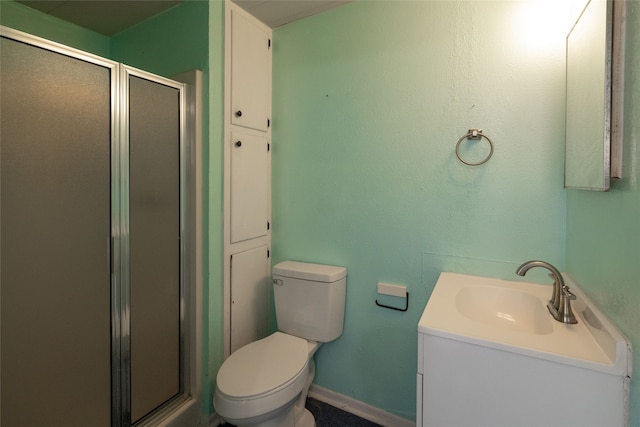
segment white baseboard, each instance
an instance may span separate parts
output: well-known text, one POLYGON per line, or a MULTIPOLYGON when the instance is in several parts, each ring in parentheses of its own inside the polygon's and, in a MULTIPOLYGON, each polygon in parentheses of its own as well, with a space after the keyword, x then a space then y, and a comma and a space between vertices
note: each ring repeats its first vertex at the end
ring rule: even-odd
POLYGON ((309 397, 311 397, 347 412, 351 413, 369 421, 376 423, 385 427, 415 427, 416 423, 367 404, 352 398, 319 386, 312 384, 309 391, 309 397))

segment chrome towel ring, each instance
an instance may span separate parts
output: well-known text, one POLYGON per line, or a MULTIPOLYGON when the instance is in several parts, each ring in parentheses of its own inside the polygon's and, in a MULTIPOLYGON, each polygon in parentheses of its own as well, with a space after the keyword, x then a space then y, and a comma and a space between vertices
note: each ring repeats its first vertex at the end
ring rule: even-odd
POLYGON ((476 166, 481 165, 485 163, 491 158, 493 154, 494 148, 492 141, 487 136, 482 133, 482 129, 469 129, 468 133, 462 136, 457 142, 455 151, 458 158, 461 162, 467 165, 472 166, 476 166), (470 162, 463 159, 460 154, 459 148, 461 143, 465 138, 472 140, 480 140, 484 137, 488 142, 490 147, 490 151, 487 157, 478 162, 470 162))

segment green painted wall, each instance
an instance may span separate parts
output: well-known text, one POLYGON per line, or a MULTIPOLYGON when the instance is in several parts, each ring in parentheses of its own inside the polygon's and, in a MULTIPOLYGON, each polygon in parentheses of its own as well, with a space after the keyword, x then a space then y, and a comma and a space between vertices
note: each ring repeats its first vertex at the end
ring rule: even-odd
POLYGON ((111 38, 111 58, 117 61, 158 74, 169 77, 175 74, 193 69, 201 69, 208 82, 208 2, 200 0, 189 0, 116 35, 111 38))
POLYGON ((72 47, 104 57, 109 58, 110 50, 110 38, 101 34, 91 31, 49 15, 41 13, 36 10, 10 0, 0 0, 0 24, 5 26, 72 47))
POLYGON ((343 337, 322 347, 317 356, 317 384, 409 419, 414 419, 418 320, 441 269, 515 277, 515 269, 521 262, 541 257, 564 269, 566 198, 563 183, 565 27, 556 33, 530 25, 537 17, 557 15, 557 6, 548 2, 478 1, 371 2, 362 0, 280 28, 274 31, 273 74, 273 263, 286 259, 342 265, 348 267, 347 304, 343 337), (473 127, 482 128, 495 144, 494 157, 483 166, 469 167, 456 160, 455 146, 458 139, 473 127), (411 297, 409 311, 403 314, 375 306, 377 281, 406 284, 411 297))
POLYGON ((567 272, 584 288, 630 339, 634 347, 634 369, 636 378, 632 382, 630 405, 630 426, 640 426, 640 382, 637 377, 640 369, 640 171, 637 167, 640 163, 640 82, 637 77, 640 72, 640 2, 628 1, 627 8, 625 67, 624 131, 624 166, 623 179, 613 182, 610 192, 600 193, 574 190, 568 191, 567 237, 567 272))

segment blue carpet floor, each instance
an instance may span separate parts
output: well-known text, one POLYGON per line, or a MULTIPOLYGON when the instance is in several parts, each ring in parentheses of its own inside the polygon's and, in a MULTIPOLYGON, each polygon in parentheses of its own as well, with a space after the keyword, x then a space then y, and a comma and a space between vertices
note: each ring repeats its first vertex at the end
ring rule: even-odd
POLYGON ((377 424, 359 417, 350 413, 341 410, 325 403, 312 398, 307 398, 306 407, 314 416, 317 427, 382 427, 377 424))
MULTIPOLYGON (((382 427, 377 424, 361 418, 320 401, 312 398, 307 398, 306 407, 314 416, 316 423, 316 427, 382 427)), ((223 427, 233 427, 231 424, 224 424, 223 427)))

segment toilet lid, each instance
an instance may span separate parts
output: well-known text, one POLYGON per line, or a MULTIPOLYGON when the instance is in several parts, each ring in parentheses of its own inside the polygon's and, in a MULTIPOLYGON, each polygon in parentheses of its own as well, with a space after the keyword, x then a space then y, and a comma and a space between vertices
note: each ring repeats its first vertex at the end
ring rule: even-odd
POLYGON ((229 397, 246 398, 257 396, 267 393, 289 382, 298 376, 307 365, 309 354, 308 345, 306 340, 280 332, 276 332, 266 338, 249 344, 239 349, 225 360, 217 375, 217 386, 219 390, 229 397))

